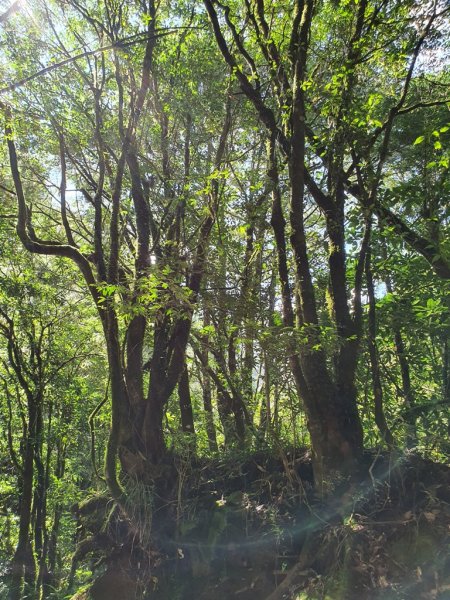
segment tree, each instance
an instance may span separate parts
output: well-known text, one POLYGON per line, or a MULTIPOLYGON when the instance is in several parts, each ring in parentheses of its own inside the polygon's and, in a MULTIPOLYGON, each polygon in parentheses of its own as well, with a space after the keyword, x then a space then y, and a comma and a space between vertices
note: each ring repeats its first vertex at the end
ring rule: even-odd
MULTIPOLYGON (((33 352, 52 318, 20 319, 6 301, 2 307, 5 357, 2 416, 12 439, 0 448, 8 468, 23 461, 16 434, 24 421, 32 474, 22 498, 28 558, 38 565, 37 588, 49 595, 43 572, 57 570, 53 583, 62 582, 65 565, 58 569, 57 553, 67 508, 56 490, 66 475, 79 477, 77 497, 94 495, 75 507, 80 533, 67 583, 77 583, 77 564, 90 568, 89 557, 101 558, 105 567, 93 585, 140 595, 150 584, 155 539, 181 535, 186 471, 198 475, 206 458, 242 457, 264 448, 281 455, 287 475, 291 476, 282 445, 312 444, 316 489, 328 492, 338 480, 352 478, 362 465, 364 444, 407 445, 442 455, 450 372, 448 332, 448 156, 447 72, 430 63, 430 53, 445 53, 446 6, 389 0, 300 0, 286 3, 270 0, 184 2, 52 0, 10 10, 0 17, 3 71, 0 93, 8 156, 2 163, 2 224, 12 224, 18 211, 17 235, 33 258, 30 266, 44 276, 65 264, 71 279, 84 279, 76 298, 90 299, 100 333, 87 310, 76 324, 72 289, 60 293, 69 313, 51 332, 62 344, 41 361, 50 372, 70 351, 77 327, 100 344, 107 359, 107 374, 99 373, 99 362, 86 363, 90 378, 74 378, 68 395, 89 397, 90 403, 66 402, 64 368, 41 399, 33 352), (79 419, 79 435, 91 440, 90 452, 82 453, 64 441, 71 417, 79 419), (105 444, 105 481, 96 463, 105 444), (429 444, 430 431, 441 441, 429 444)), ((48 275, 50 288, 60 285, 48 275)))
MULTIPOLYGON (((204 0, 220 52, 234 74, 244 94, 253 105, 270 138, 269 174, 273 187, 273 207, 272 220, 279 256, 279 277, 283 290, 284 321, 286 326, 300 332, 300 341, 290 345, 291 365, 299 394, 305 404, 315 459, 315 470, 319 481, 333 471, 351 470, 362 453, 362 430, 356 403, 355 377, 361 328, 361 298, 362 276, 370 236, 372 211, 395 223, 395 228, 439 271, 443 256, 384 207, 378 198, 394 125, 399 116, 421 108, 423 103, 407 104, 414 70, 420 50, 447 9, 439 10, 436 5, 424 10, 425 26, 419 33, 412 31, 409 23, 413 8, 395 3, 357 2, 352 11, 347 3, 337 8, 334 3, 297 2, 280 18, 275 5, 262 2, 224 5, 212 0, 204 0), (330 310, 337 343, 330 358, 325 351, 306 231, 305 210, 313 202, 323 214, 323 225, 328 241, 328 265, 330 310), (345 221, 349 206, 348 194, 358 198, 366 222, 353 279, 349 282, 345 221), (290 197, 289 212, 290 240, 295 262, 297 312, 295 316, 286 258, 286 231, 279 180, 280 168, 275 143, 286 162, 290 197), (375 118, 370 107, 378 96, 371 95, 366 84, 368 73, 371 89, 392 67, 401 84, 391 80, 393 99, 383 104, 383 113, 375 118), (380 61, 380 48, 402 46, 401 58, 389 53, 386 61, 380 61), (392 38, 392 25, 395 21, 396 37, 392 38), (350 287, 354 292, 350 302, 350 287)), ((432 99, 425 104, 444 104, 446 99, 432 99)))
POLYGON ((0 372, 3 394, 1 414, 6 424, 9 456, 17 482, 18 510, 18 532, 16 548, 10 565, 9 598, 15 599, 44 590, 44 598, 54 582, 55 550, 58 536, 61 507, 58 503, 53 508, 48 499, 55 478, 61 478, 64 471, 68 445, 66 429, 72 416, 75 425, 73 398, 64 398, 82 373, 85 377, 84 368, 94 369, 96 360, 92 338, 88 349, 87 332, 77 330, 75 317, 87 318, 86 306, 75 298, 66 275, 50 272, 46 263, 38 258, 32 264, 15 248, 12 256, 11 240, 4 240, 1 273, 0 315, 1 357, 2 366, 0 372))
MULTIPOLYGON (((86 86, 90 96, 83 96, 87 112, 86 117, 93 127, 91 140, 80 139, 85 117, 78 116, 79 122, 70 123, 63 113, 49 118, 54 137, 47 142, 54 150, 56 137, 59 150, 61 227, 54 240, 43 241, 34 232, 23 186, 11 125, 7 125, 8 144, 19 209, 18 234, 28 250, 36 253, 63 256, 74 261, 81 271, 97 307, 104 331, 111 379, 112 426, 107 458, 107 479, 115 498, 120 499, 123 491, 117 481, 115 466, 117 452, 126 473, 143 475, 147 464, 157 464, 165 455, 162 424, 164 408, 183 371, 184 355, 197 294, 200 288, 209 237, 220 197, 220 169, 231 124, 231 108, 229 103, 223 117, 222 133, 214 151, 196 173, 190 173, 191 131, 199 125, 195 120, 176 120, 165 103, 166 88, 159 84, 154 54, 158 37, 168 34, 169 30, 157 27, 159 16, 154 4, 142 6, 141 18, 147 23, 141 67, 135 67, 114 47, 111 63, 103 55, 90 72, 76 64, 77 86, 86 86), (188 246, 183 241, 189 233, 184 222, 190 194, 199 198, 197 225, 199 230, 188 246), (82 210, 75 216, 66 191, 68 178, 78 181, 83 194, 82 210), (176 143, 169 130, 183 131, 184 160, 175 162, 168 149, 176 143), (151 357, 147 364, 150 376, 148 390, 144 392, 145 373, 143 356, 148 334, 153 336, 151 357), (112 90, 116 95, 116 117, 111 120, 109 100, 112 90), (149 142, 155 147, 159 165, 154 165, 146 146, 149 142), (192 183, 197 176, 206 177, 206 184, 192 183), (153 137, 140 139, 145 130, 153 137), (92 224, 86 227, 85 214, 92 224)), ((122 7, 114 12, 107 2, 101 9, 103 21, 99 21, 93 7, 75 5, 67 22, 76 40, 79 36, 72 21, 81 16, 99 42, 106 37, 112 46, 120 45, 120 36, 128 34, 133 25, 123 25, 122 7)), ((63 88, 66 103, 76 102, 73 85, 63 88)), ((67 53, 64 43, 53 28, 60 52, 67 53)), ((47 13, 47 24, 52 28, 52 17, 47 13)))

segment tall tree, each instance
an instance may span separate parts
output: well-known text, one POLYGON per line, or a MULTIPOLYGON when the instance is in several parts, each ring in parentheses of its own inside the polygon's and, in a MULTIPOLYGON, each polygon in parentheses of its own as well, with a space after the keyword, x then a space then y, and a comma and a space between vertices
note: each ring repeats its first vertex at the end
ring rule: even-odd
MULTIPOLYGON (((296 2, 280 17, 276 6, 270 2, 222 3, 204 0, 220 52, 233 72, 243 92, 255 109, 270 138, 269 174, 274 192, 272 221, 279 254, 279 276, 282 287, 285 325, 300 332, 300 341, 290 347, 291 364, 298 391, 305 405, 314 453, 316 476, 322 481, 331 471, 350 471, 362 453, 362 430, 356 403, 355 375, 361 328, 361 286, 369 231, 361 236, 358 262, 353 281, 349 282, 345 224, 349 193, 357 198, 363 211, 376 210, 379 215, 387 213, 380 202, 379 193, 395 121, 401 115, 421 108, 421 103, 408 104, 412 77, 420 51, 446 9, 440 10, 435 4, 422 10, 425 27, 417 33, 411 30, 410 20, 415 8, 394 3, 355 2, 353 7, 305 0, 296 2), (310 250, 307 243, 305 211, 311 203, 316 204, 323 216, 323 225, 328 241, 329 300, 336 345, 330 358, 324 348, 310 250), (376 124, 372 115, 363 113, 368 93, 365 78, 370 71, 372 85, 394 67, 396 79, 391 86, 398 98, 383 104, 384 113, 376 124), (281 166, 277 160, 275 144, 286 162, 289 182, 289 236, 295 263, 297 309, 295 313, 286 257, 286 229, 279 183, 281 166), (403 43, 403 55, 380 64, 380 49, 403 43), (354 289, 352 303, 349 290, 354 289), (392 37, 393 22, 396 36, 392 37)), ((398 218, 396 229, 422 253, 437 271, 444 260, 439 251, 420 241, 398 218)), ((434 98, 428 102, 443 104, 447 100, 434 98)), ((396 217, 391 213, 391 224, 396 217)))
MULTIPOLYGON (((82 41, 75 21, 81 18, 101 47, 106 39, 111 47, 111 61, 103 55, 86 62, 86 68, 75 62, 73 66, 78 78, 69 87, 62 85, 59 93, 66 104, 59 107, 58 114, 45 112, 48 98, 44 101, 44 115, 52 131, 48 145, 58 152, 60 222, 53 239, 43 240, 35 233, 27 192, 23 185, 12 122, 13 112, 7 112, 7 135, 11 169, 19 207, 18 235, 30 252, 66 257, 74 261, 82 273, 97 308, 104 332, 111 380, 112 424, 106 462, 107 481, 116 500, 123 501, 123 490, 117 479, 115 462, 118 454, 125 474, 143 476, 148 475, 147 465, 156 464, 164 458, 163 419, 165 407, 183 372, 185 351, 195 304, 201 283, 210 235, 220 199, 220 170, 231 125, 231 106, 224 96, 221 121, 212 156, 193 173, 190 163, 192 129, 201 127, 201 123, 175 114, 175 107, 168 107, 166 97, 175 86, 175 76, 160 84, 156 55, 157 39, 172 32, 152 2, 141 6, 139 18, 146 23, 145 32, 136 32, 136 19, 127 20, 123 5, 82 6, 74 2, 66 16, 68 29, 75 40, 82 41), (134 40, 137 35, 143 49, 131 63, 119 50, 122 38, 134 40), (82 95, 85 111, 72 123, 65 114, 66 106, 79 104, 76 87, 85 89, 82 95), (198 202, 194 224, 184 225, 189 195, 196 195, 198 202), (68 181, 75 181, 82 197, 77 197, 78 209, 68 194, 68 181), (183 137, 182 161, 175 152, 180 133, 183 137), (110 96, 113 92, 116 116, 111 118, 110 96), (206 186, 195 182, 197 176, 206 178, 206 186), (89 142, 85 138, 86 126, 91 132, 89 142), (149 382, 145 391, 146 368, 149 372, 149 382), (193 236, 189 227, 197 228, 193 236)), ((59 52, 68 56, 67 41, 62 39, 53 23, 53 14, 45 8, 44 20, 59 52)), ((181 41, 175 48, 161 46, 161 62, 166 52, 174 52, 180 69, 185 68, 187 50, 180 56, 181 41)))

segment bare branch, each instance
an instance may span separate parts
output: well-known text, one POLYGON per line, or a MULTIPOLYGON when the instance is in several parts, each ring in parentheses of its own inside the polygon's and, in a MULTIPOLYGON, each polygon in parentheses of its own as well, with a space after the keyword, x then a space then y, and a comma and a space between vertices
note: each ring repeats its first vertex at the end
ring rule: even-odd
MULTIPOLYGON (((117 42, 92 50, 88 50, 48 66, 35 73, 9 85, 0 89, 0 95, 3 95, 24 86, 24 85, 53 71, 82 59, 102 53, 111 50, 120 49, 149 40, 148 32, 142 32, 117 41, 117 42)), ((171 28, 169 29, 162 29, 154 32, 153 38, 155 39, 176 33, 180 28, 171 28)))

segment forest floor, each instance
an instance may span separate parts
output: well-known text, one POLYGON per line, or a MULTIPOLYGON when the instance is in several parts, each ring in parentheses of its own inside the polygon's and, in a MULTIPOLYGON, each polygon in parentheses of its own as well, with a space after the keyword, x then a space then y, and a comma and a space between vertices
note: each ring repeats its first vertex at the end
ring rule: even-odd
MULTIPOLYGON (((170 494, 172 502, 153 506, 151 545, 151 585, 147 597, 152 600, 450 600, 450 467, 424 459, 414 454, 400 455, 366 452, 360 475, 351 482, 342 482, 325 501, 313 486, 311 460, 306 452, 285 452, 280 450, 278 458, 263 451, 246 457, 233 454, 220 460, 176 460, 176 483, 170 494)), ((88 593, 76 593, 76 600, 126 600, 127 583, 119 581, 103 593, 101 576, 88 593)))
POLYGON ((154 589, 150 597, 159 600, 265 600, 442 599, 450 599, 450 468, 413 455, 401 456, 367 453, 362 475, 350 485, 343 483, 325 503, 313 489, 311 462, 307 454, 281 452, 278 459, 259 453, 241 463, 237 458, 197 465, 195 477, 179 469, 179 498, 184 498, 177 508, 178 531, 174 542, 161 544, 161 560, 153 575, 154 589))

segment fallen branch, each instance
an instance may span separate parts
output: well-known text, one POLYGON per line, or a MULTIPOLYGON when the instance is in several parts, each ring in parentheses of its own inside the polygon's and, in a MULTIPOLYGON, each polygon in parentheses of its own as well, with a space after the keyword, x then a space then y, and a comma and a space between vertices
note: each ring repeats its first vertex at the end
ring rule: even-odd
POLYGON ((311 531, 307 536, 301 551, 298 561, 286 574, 285 578, 269 596, 264 600, 284 600, 291 597, 290 591, 297 579, 301 577, 305 581, 317 573, 308 567, 317 551, 318 542, 320 542, 321 537, 317 531, 311 531))

